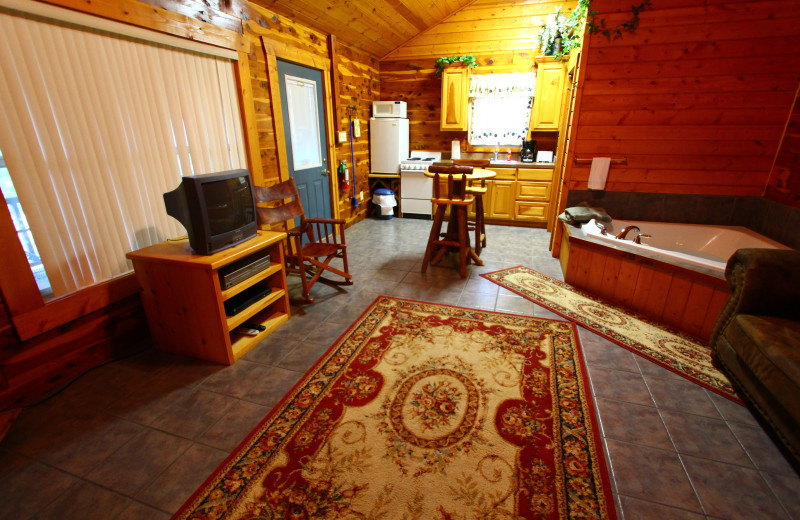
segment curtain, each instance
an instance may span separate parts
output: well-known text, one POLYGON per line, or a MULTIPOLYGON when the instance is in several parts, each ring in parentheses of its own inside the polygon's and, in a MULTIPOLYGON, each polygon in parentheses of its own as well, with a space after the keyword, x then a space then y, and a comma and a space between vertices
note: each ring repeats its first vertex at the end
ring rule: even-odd
POLYGON ((0 146, 56 297, 132 270, 124 253, 185 234, 185 230, 165 212, 162 194, 177 187, 182 176, 246 167, 233 64, 230 60, 27 16, 13 15, 0 11, 0 132, 0 146))
POLYGON ((474 146, 521 146, 523 139, 527 136, 533 100, 536 74, 532 73, 472 75, 470 83, 470 120, 469 143, 474 146))

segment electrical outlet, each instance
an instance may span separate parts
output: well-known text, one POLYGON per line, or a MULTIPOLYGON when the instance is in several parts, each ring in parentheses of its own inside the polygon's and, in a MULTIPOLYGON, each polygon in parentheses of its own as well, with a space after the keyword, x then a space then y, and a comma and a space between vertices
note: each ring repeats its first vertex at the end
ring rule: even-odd
POLYGON ((365 192, 361 191, 359 193, 359 200, 362 201, 364 200, 364 193, 365 192))
POLYGON ((347 140, 347 136, 346 132, 342 131, 341 131, 339 132, 338 133, 338 142, 341 144, 346 142, 347 140))

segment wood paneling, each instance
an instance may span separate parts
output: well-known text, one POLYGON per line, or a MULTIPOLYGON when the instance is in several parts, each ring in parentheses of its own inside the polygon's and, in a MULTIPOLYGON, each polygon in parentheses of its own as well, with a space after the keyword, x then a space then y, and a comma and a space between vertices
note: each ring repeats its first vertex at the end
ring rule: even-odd
POLYGON ((714 323, 730 294, 730 290, 724 280, 679 267, 613 249, 565 235, 566 248, 568 258, 565 281, 570 284, 615 305, 631 310, 646 318, 686 333, 703 341, 707 341, 714 323))
POLYGON ((798 87, 791 113, 786 124, 779 149, 772 167, 765 194, 766 198, 792 206, 800 209, 800 87, 798 87))
MULTIPOLYGON (((466 140, 466 132, 440 130, 441 96, 441 78, 435 74, 435 62, 438 57, 467 54, 475 56, 479 66, 471 70, 473 74, 478 74, 534 71, 534 39, 547 16, 560 4, 565 11, 577 5, 575 1, 548 1, 534 4, 512 1, 477 0, 392 52, 380 61, 380 98, 386 100, 399 100, 408 102, 408 117, 410 121, 410 150, 450 151, 452 139, 466 140)), ((469 147, 462 145, 462 149, 469 151, 469 147)))
MULTIPOLYGON (((622 191, 760 196, 764 190, 797 87, 797 77, 800 70, 800 4, 794 0, 711 1, 701 5, 685 0, 662 0, 642 12, 638 30, 610 39, 596 33, 588 36, 583 51, 587 56, 582 72, 581 100, 574 145, 575 157, 611 156, 628 158, 626 165, 612 164, 606 187, 607 191, 622 191)), ((613 0, 593 0, 591 8, 610 28, 631 16, 613 0)), ((567 188, 586 189, 590 164, 567 165, 567 188)))
POLYGON ((429 0, 425 2, 418 0, 362 0, 351 2, 336 0, 321 2, 317 0, 252 0, 253 3, 329 34, 335 34, 340 40, 361 51, 377 57, 384 56, 427 28, 434 26, 441 20, 470 3, 470 0, 429 0))

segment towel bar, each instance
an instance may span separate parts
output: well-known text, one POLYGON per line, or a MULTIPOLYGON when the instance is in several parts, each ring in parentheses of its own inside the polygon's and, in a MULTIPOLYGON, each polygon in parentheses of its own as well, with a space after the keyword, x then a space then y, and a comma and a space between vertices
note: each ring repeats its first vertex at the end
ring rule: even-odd
MULTIPOLYGON (((593 159, 594 158, 583 158, 575 157, 573 161, 577 164, 586 163, 591 163, 593 159)), ((611 162, 614 163, 627 164, 627 159, 628 158, 625 157, 621 158, 611 158, 611 162)))

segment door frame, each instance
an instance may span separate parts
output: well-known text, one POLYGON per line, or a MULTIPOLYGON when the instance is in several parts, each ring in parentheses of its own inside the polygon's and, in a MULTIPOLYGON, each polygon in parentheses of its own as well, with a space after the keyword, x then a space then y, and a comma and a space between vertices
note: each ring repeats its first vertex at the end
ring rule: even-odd
MULTIPOLYGON (((285 138, 283 119, 283 108, 280 101, 279 78, 277 63, 278 59, 321 71, 323 80, 322 91, 323 97, 326 147, 328 151, 328 167, 330 171, 328 178, 328 185, 331 203, 332 218, 340 218, 338 189, 335 189, 336 170, 332 166, 336 161, 336 155, 334 133, 335 122, 333 117, 332 102, 331 64, 329 57, 324 57, 274 41, 262 35, 261 39, 267 63, 267 72, 272 110, 273 129, 275 136, 279 174, 279 180, 284 181, 289 179, 287 144, 285 138)), ((257 184, 264 185, 263 172, 262 177, 254 179, 257 184)))

